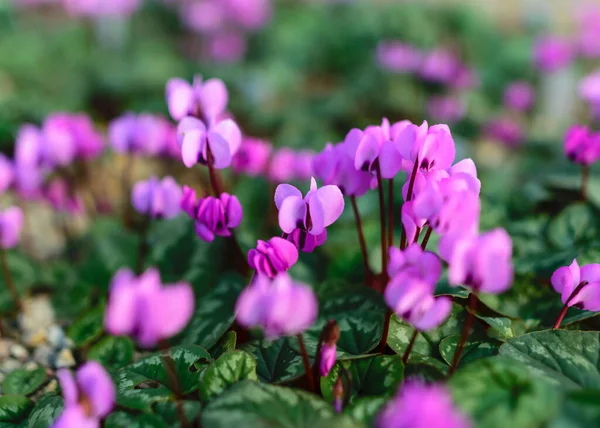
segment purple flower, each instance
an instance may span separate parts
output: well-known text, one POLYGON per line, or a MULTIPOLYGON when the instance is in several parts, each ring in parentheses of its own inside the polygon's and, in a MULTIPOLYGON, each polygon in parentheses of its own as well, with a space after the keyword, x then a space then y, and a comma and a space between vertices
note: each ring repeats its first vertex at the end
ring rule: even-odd
POLYGON ((222 80, 213 78, 203 81, 201 76, 195 76, 191 85, 185 80, 178 78, 174 78, 169 80, 166 85, 166 97, 169 111, 173 119, 177 121, 181 120, 188 116, 202 117, 209 127, 226 111, 228 100, 228 94, 227 89, 222 80))
POLYGON ((425 120, 420 127, 409 122, 402 130, 394 141, 397 149, 404 160, 403 169, 408 172, 411 173, 416 161, 418 164, 418 170, 422 172, 450 168, 454 160, 456 151, 453 138, 447 125, 442 124, 429 127, 425 120))
POLYGON ((279 225, 283 232, 289 234, 298 228, 312 235, 320 235, 327 227, 337 220, 343 211, 344 207, 344 201, 343 196, 339 188, 333 185, 328 185, 318 188, 315 180, 312 177, 310 190, 304 198, 299 190, 293 186, 288 184, 281 184, 276 188, 275 195, 275 203, 279 211, 279 225))
POLYGON ((464 102, 454 96, 431 96, 427 102, 427 111, 430 118, 437 121, 441 121, 449 123, 454 123, 460 121, 465 115, 466 111, 466 107, 464 102))
POLYGON ((62 369, 57 372, 58 378, 64 399, 64 410, 54 423, 52 428, 71 428, 76 427, 91 428, 100 426, 100 420, 106 417, 113 409, 116 397, 116 389, 109 375, 100 363, 94 361, 90 361, 81 366, 74 377, 68 369, 62 369))
POLYGON ((384 117, 380 126, 369 126, 363 132, 359 130, 352 130, 353 134, 349 134, 347 138, 351 138, 359 142, 348 143, 352 146, 356 145, 354 163, 355 168, 359 170, 372 172, 375 167, 380 166, 382 178, 393 178, 402 167, 403 160, 398 145, 398 140, 403 137, 406 130, 410 123, 409 121, 403 121, 392 124, 384 117))
POLYGON ((227 168, 232 163, 232 158, 238 150, 241 144, 241 131, 235 122, 231 119, 226 119, 211 125, 207 128, 204 122, 194 117, 188 116, 181 120, 177 128, 178 138, 178 143, 181 149, 183 163, 189 168, 198 163, 208 165, 209 155, 212 159, 212 165, 217 169, 227 168))
POLYGON ((325 228, 321 234, 315 235, 311 234, 303 229, 297 228, 284 239, 288 240, 288 241, 293 243, 300 251, 307 252, 312 252, 317 247, 322 245, 326 242, 327 236, 327 231, 325 228))
POLYGON ((149 114, 143 114, 125 113, 124 115, 112 121, 109 125, 109 139, 114 150, 119 153, 136 153, 148 155, 159 155, 167 150, 167 145, 171 143, 173 138, 173 130, 168 121, 162 117, 149 114))
POLYGON ((545 36, 539 38, 536 42, 533 49, 533 59, 536 66, 543 72, 553 72, 564 68, 572 62, 574 55, 573 48, 569 42, 556 36, 545 36))
POLYGON ((295 168, 294 175, 296 179, 302 181, 310 179, 313 175, 313 170, 312 166, 315 155, 313 151, 308 150, 304 150, 296 153, 295 168))
POLYGON ((298 250, 294 244, 284 239, 277 237, 273 237, 266 242, 259 239, 256 249, 251 249, 248 254, 248 262, 251 268, 255 269, 258 273, 273 279, 278 274, 286 271, 298 261, 298 250))
POLYGON ((160 180, 156 177, 151 177, 149 180, 136 182, 132 190, 132 205, 140 214, 149 216, 152 218, 172 218, 177 216, 180 212, 180 202, 182 198, 182 189, 172 177, 168 176, 160 180))
POLYGON ((198 203, 196 195, 196 191, 188 186, 184 185, 182 191, 182 196, 180 200, 180 208, 186 213, 193 219, 196 219, 197 203, 198 203))
POLYGON ((535 91, 532 85, 525 81, 516 81, 508 85, 504 93, 504 102, 507 107, 519 111, 526 111, 531 109, 535 101, 535 91))
POLYGON ((441 385, 428 385, 415 381, 407 381, 402 386, 398 394, 384 408, 378 417, 376 427, 381 428, 468 428, 472 425, 466 417, 454 407, 450 393, 441 385))
POLYGON ((299 334, 312 325, 316 319, 318 303, 313 291, 309 286, 293 281, 289 275, 283 273, 278 275, 272 280, 262 275, 257 275, 254 281, 240 295, 236 304, 236 319, 243 326, 248 328, 261 327, 269 340, 282 336, 299 334))
POLYGON ((581 80, 578 89, 579 96, 590 104, 593 112, 596 117, 600 116, 598 112, 600 111, 600 70, 596 70, 581 80))
POLYGON ((195 220, 195 229, 198 236, 203 240, 207 242, 212 242, 215 236, 227 237, 231 236, 231 230, 237 227, 241 222, 243 214, 242 208, 236 196, 222 193, 219 198, 209 196, 205 198, 200 198, 197 202, 195 212, 195 216, 191 217, 195 220))
POLYGON ((414 72, 419 68, 423 59, 423 53, 411 45, 397 41, 381 41, 377 47, 377 60, 380 66, 384 69, 394 72, 402 73, 407 72, 414 72))
POLYGON ((295 174, 295 167, 296 157, 295 153, 291 148, 284 147, 274 151, 269 167, 268 176, 272 182, 279 183, 296 179, 295 174))
POLYGON ((587 127, 579 125, 574 125, 566 132, 564 150, 567 157, 574 163, 582 165, 589 165, 597 161, 600 157, 600 134, 592 134, 587 127))
POLYGON ((53 113, 46 117, 42 125, 43 151, 45 164, 50 167, 61 166, 65 166, 71 163, 75 157, 77 150, 77 143, 71 131, 71 120, 69 115, 65 113, 53 113))
POLYGON ((578 38, 578 50, 581 55, 586 58, 596 58, 600 57, 600 25, 597 24, 600 22, 600 9, 597 5, 587 4, 578 11, 578 27, 579 31, 578 38))
POLYGON ((256 138, 244 138, 239 149, 232 159, 232 168, 237 174, 242 173, 251 176, 256 176, 265 175, 267 171, 272 151, 272 145, 266 141, 256 138))
POLYGON ((460 70, 461 64, 458 58, 453 53, 448 50, 442 48, 431 51, 426 55, 421 67, 420 74, 423 79, 429 81, 443 83, 449 83, 453 80, 460 70))
POLYGON ((247 48, 246 38, 239 32, 228 30, 230 31, 221 31, 210 35, 206 40, 206 48, 212 60, 223 63, 232 63, 241 60, 246 52, 247 48))
POLYGON ((516 147, 523 143, 525 136, 521 126, 518 122, 510 118, 504 118, 493 119, 484 125, 483 131, 486 137, 505 144, 510 147, 516 147))
POLYGON ((321 347, 321 358, 319 370, 321 376, 327 376, 335 364, 336 360, 336 348, 337 348, 335 343, 331 344, 325 343, 321 347))
POLYGON ((162 286, 159 271, 152 268, 137 277, 128 269, 119 269, 111 282, 109 298, 105 314, 104 324, 107 331, 113 335, 126 335, 134 337, 141 347, 153 347, 160 341, 171 337, 180 332, 188 322, 192 315, 194 307, 194 296, 191 286, 183 282, 162 286))
POLYGON ((229 15, 232 20, 243 27, 251 30, 263 27, 269 20, 271 16, 271 0, 222 0, 223 3, 229 15))
POLYGON ((413 277, 418 278, 429 284, 434 284, 438 281, 441 274, 442 267, 439 258, 432 252, 422 250, 417 242, 408 246, 405 250, 401 250, 397 247, 392 246, 389 250, 389 262, 387 272, 390 278, 400 274, 408 274, 413 277))
POLYGON ((551 277, 551 283, 554 289, 561 294, 561 299, 564 304, 568 306, 573 306, 590 311, 600 311, 600 264, 590 264, 580 267, 575 259, 571 265, 562 267, 556 270, 551 277))
POLYGON ((463 285, 469 287, 478 292, 484 292, 498 295, 511 287, 513 277, 512 256, 512 243, 510 237, 504 229, 499 228, 482 234, 470 236, 456 240, 451 254, 448 278, 451 285, 463 285))
POLYGON ((50 182, 45 190, 44 196, 50 204, 56 211, 69 213, 72 214, 82 214, 85 210, 84 204, 80 197, 69 187, 69 183, 65 180, 60 178, 55 178, 50 182))
POLYGON ((5 210, 0 212, 0 245, 5 249, 12 248, 19 244, 20 235, 24 219, 23 211, 18 207, 10 207, 5 210))
POLYGON ((427 220, 422 218, 417 217, 414 211, 414 201, 410 201, 406 202, 402 205, 401 220, 406 234, 407 242, 408 244, 412 244, 417 238, 417 232, 425 226, 427 220))

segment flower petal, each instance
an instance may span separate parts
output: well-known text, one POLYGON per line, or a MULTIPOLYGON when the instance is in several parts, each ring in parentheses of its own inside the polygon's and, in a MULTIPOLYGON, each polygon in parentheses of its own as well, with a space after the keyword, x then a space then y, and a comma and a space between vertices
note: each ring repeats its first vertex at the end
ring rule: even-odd
POLYGON ((279 224, 282 231, 289 234, 301 224, 304 228, 307 211, 306 202, 301 197, 293 196, 289 196, 282 201, 278 216, 279 224))
POLYGON ((297 197, 302 198, 302 194, 300 190, 293 186, 289 184, 283 184, 277 185, 274 198, 277 209, 281 209, 281 205, 286 198, 290 196, 294 196, 297 197))
POLYGON ((100 419, 108 415, 114 406, 116 394, 116 389, 110 377, 102 365, 95 361, 91 361, 84 364, 78 371, 76 375, 78 385, 84 395, 90 400, 94 416, 100 419))

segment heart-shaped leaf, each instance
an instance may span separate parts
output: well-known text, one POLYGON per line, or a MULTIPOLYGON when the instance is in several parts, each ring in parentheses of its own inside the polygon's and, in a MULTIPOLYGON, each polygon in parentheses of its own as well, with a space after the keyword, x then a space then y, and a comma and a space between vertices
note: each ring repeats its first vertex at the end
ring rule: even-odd
POLYGON ((166 422, 157 416, 149 413, 132 414, 122 411, 118 411, 110 413, 105 422, 105 428, 167 428, 168 426, 166 422))
POLYGON ((301 355, 289 346, 288 340, 295 340, 292 338, 282 338, 274 341, 256 341, 246 344, 241 348, 254 355, 257 361, 257 373, 259 380, 269 383, 279 383, 291 380, 300 376, 304 373, 304 369, 301 355))
MULTIPOLYGON (((467 340, 462 351, 458 365, 460 366, 481 358, 492 356, 497 354, 501 343, 492 339, 484 340, 478 340, 474 338, 467 340)), ((461 335, 454 335, 443 339, 439 346, 440 353, 445 361, 450 365, 452 364, 461 335)))
POLYGON ((200 394, 203 400, 209 401, 220 394, 231 385, 241 380, 258 380, 256 372, 256 360, 252 355, 244 351, 228 351, 207 367, 203 374, 200 389, 200 394))
POLYGON ((210 353, 214 359, 216 359, 226 352, 236 350, 237 335, 235 331, 227 331, 221 338, 214 347, 211 348, 210 353))
POLYGON ((116 369, 125 366, 133 361, 134 345, 131 339, 127 337, 117 336, 107 336, 94 345, 89 351, 87 356, 88 360, 94 360, 98 361, 104 366, 109 369, 113 368, 116 369))
POLYGON ((126 370, 120 370, 119 372, 113 373, 112 377, 117 391, 116 401, 118 405, 129 409, 145 411, 150 411, 153 404, 159 402, 170 400, 173 398, 173 393, 165 386, 156 381, 137 373, 126 370))
POLYGON ((27 428, 46 428, 50 426, 62 412, 63 408, 63 399, 54 393, 50 393, 43 396, 39 399, 29 416, 27 423, 27 428))
POLYGON ((72 324, 68 330, 68 335, 77 347, 82 347, 91 344, 103 334, 104 306, 100 306, 84 314, 72 324))
POLYGON ((11 372, 7 375, 2 384, 2 392, 5 394, 17 394, 28 395, 34 392, 43 384, 46 379, 46 373, 44 368, 39 367, 32 370, 22 369, 18 369, 11 372))
POLYGON ((26 420, 33 407, 33 402, 26 397, 21 395, 4 395, 0 397, 0 423, 13 424, 17 424, 26 420))

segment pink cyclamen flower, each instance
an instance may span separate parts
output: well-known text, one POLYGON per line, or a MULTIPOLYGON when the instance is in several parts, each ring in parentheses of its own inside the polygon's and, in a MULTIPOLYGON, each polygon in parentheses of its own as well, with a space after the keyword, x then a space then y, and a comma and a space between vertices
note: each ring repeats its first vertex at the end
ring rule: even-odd
POLYGON ((578 308, 590 311, 600 311, 600 264, 590 264, 579 267, 578 263, 575 258, 570 266, 564 266, 556 270, 551 277, 551 283, 554 289, 561 294, 562 303, 568 306, 574 306, 578 308))
POLYGON ((272 151, 272 145, 264 140, 252 137, 243 139, 239 149, 232 159, 232 167, 235 172, 239 174, 242 173, 251 176, 258 176, 266 174, 272 151))
POLYGON ((167 146, 172 140, 174 136, 172 127, 166 119, 160 116, 143 113, 138 115, 133 113, 126 113, 110 122, 108 131, 109 139, 113 149, 119 153, 135 153, 149 155, 159 155, 167 150, 167 146))
POLYGON ((227 237, 231 236, 231 230, 237 227, 241 222, 243 215, 243 211, 240 203, 236 196, 225 193, 223 193, 217 198, 210 196, 198 200, 194 217, 196 234, 203 240, 207 242, 212 242, 215 236, 227 237))
POLYGON ((286 271, 298 261, 298 250, 293 243, 278 237, 273 237, 266 242, 259 239, 256 249, 251 249, 248 254, 248 262, 251 268, 255 269, 257 273, 262 274, 270 278, 274 278, 278 274, 286 271))
POLYGON ((272 156, 269 167, 268 174, 269 179, 275 183, 279 183, 296 179, 295 174, 296 153, 291 149, 286 146, 275 151, 272 156))
POLYGON ((377 59, 379 66, 386 70, 399 73, 416 71, 420 66, 423 59, 423 53, 411 45, 397 41, 381 41, 377 47, 377 59))
POLYGON ((180 202, 182 198, 182 189, 172 177, 168 176, 160 180, 156 177, 152 177, 145 181, 139 181, 133 186, 132 193, 132 204, 138 213, 149 216, 152 218, 172 218, 177 216, 180 212, 180 202))
POLYGON ((536 42, 533 49, 533 60, 535 65, 543 72, 553 72, 564 68, 570 64, 574 57, 574 52, 570 42, 566 40, 562 39, 557 36, 545 36, 539 38, 536 42))
POLYGON ((113 335, 125 335, 133 337, 141 347, 154 347, 159 341, 170 338, 181 331, 188 322, 192 315, 194 307, 194 295, 191 287, 188 283, 162 284, 158 270, 152 268, 137 277, 128 269, 123 268, 116 272, 111 283, 108 303, 105 314, 104 323, 106 330, 113 335))
POLYGON ((441 385, 428 385, 415 381, 407 381, 402 386, 398 393, 384 408, 377 419, 376 427, 381 428, 468 428, 472 425, 468 418, 453 406, 451 394, 441 385))
POLYGON ((320 235, 326 228, 337 220, 344 210, 344 201, 343 196, 339 188, 333 185, 328 185, 318 188, 315 180, 312 177, 310 190, 303 199, 301 191, 289 184, 280 184, 275 190, 275 203, 279 211, 279 225, 283 232, 289 234, 298 228, 312 235, 320 235))
POLYGON ((401 168, 408 172, 412 172, 415 163, 417 163, 417 170, 424 173, 435 170, 444 170, 451 167, 455 157, 456 151, 454 141, 448 126, 443 124, 429 126, 425 120, 419 127, 409 122, 404 126, 396 138, 394 143, 398 151, 404 160, 401 168))
POLYGON ((206 49, 211 59, 217 62, 226 63, 232 63, 241 60, 246 52, 247 48, 247 44, 245 36, 237 31, 221 31, 210 35, 205 39, 206 49))
POLYGON ((85 210, 84 204, 81 198, 69 187, 69 183, 63 179, 59 177, 55 178, 48 184, 44 195, 49 203, 56 211, 65 212, 72 214, 82 214, 85 210))
POLYGON ((332 344, 324 343, 321 346, 321 359, 319 368, 321 376, 327 376, 335 364, 336 360, 336 349, 337 347, 335 343, 332 344))
POLYGON ((516 81, 508 85, 504 93, 504 102, 507 107, 517 111, 526 111, 531 109, 535 101, 535 91, 532 85, 525 81, 516 81))
POLYGON ((600 25, 597 24, 600 22, 600 7, 591 3, 583 5, 577 12, 578 30, 579 30, 577 39, 578 51, 584 58, 596 58, 600 57, 600 25))
POLYGON ((325 228, 323 232, 317 235, 310 234, 310 233, 303 229, 297 228, 286 237, 285 239, 294 244, 298 250, 305 252, 312 252, 318 247, 322 245, 326 242, 327 238, 327 231, 325 228))
POLYGON ((295 169, 294 174, 296 179, 302 181, 310 179, 314 175, 312 166, 315 155, 314 151, 307 150, 303 150, 296 153, 295 169))
POLYGON ((23 225, 24 217, 22 210, 18 207, 10 207, 5 210, 0 212, 0 245, 5 249, 13 248, 18 245, 20 238, 21 230, 23 225))
POLYGON ((439 258, 432 252, 422 250, 418 243, 410 244, 404 251, 398 248, 393 246, 389 248, 389 260, 387 272, 390 278, 392 278, 399 274, 408 274, 413 277, 419 278, 430 284, 434 284, 438 281, 441 274, 442 267, 439 258))
POLYGON ((461 66, 459 59, 450 51, 445 49, 437 49, 428 53, 423 60, 420 72, 421 77, 425 80, 442 83, 450 83, 457 75, 461 66))
POLYGON ((111 378, 102 365, 95 361, 89 361, 80 367, 74 377, 68 369, 60 369, 57 374, 64 400, 64 410, 51 427, 56 428, 71 428, 75 427, 88 428, 99 427, 101 419, 105 418, 112 410, 115 404, 116 396, 116 389, 111 378))
POLYGON ((272 280, 263 275, 257 275, 254 281, 240 295, 236 304, 236 319, 243 326, 249 328, 259 327, 263 329, 267 339, 273 339, 282 336, 299 334, 312 325, 316 319, 318 303, 313 291, 309 286, 295 281, 286 273, 281 273, 272 280))
POLYGON ((589 103, 591 107, 593 113, 595 117, 600 117, 600 70, 597 70, 582 79, 578 87, 578 93, 581 98, 589 103))
POLYGON ((65 166, 72 162, 77 152, 77 144, 75 136, 72 132, 70 115, 66 113, 54 113, 47 116, 42 125, 43 152, 45 164, 50 167, 65 166))
POLYGON ((461 285, 469 287, 478 292, 484 292, 494 294, 499 294, 510 288, 513 278, 512 253, 512 245, 511 238, 504 229, 499 228, 485 233, 456 240, 451 254, 448 278, 451 285, 461 285))
POLYGON ((517 147, 523 143, 525 139, 525 135, 520 123, 511 118, 505 117, 490 120, 487 124, 484 125, 483 132, 486 137, 498 142, 502 143, 509 147, 517 147))
POLYGON ((172 118, 177 121, 184 119, 187 116, 201 117, 209 126, 221 116, 226 110, 228 102, 228 91, 223 81, 215 78, 203 81, 201 76, 195 76, 192 85, 180 78, 174 78, 169 80, 166 85, 166 97, 168 108, 172 118))
POLYGON ((226 119, 212 124, 207 127, 204 122, 194 117, 188 116, 181 120, 177 128, 178 138, 178 143, 181 149, 183 163, 189 168, 193 166, 197 163, 208 165, 209 157, 211 158, 212 166, 217 169, 222 169, 231 165, 232 159, 240 147, 242 139, 240 130, 237 124, 231 119, 226 119))
POLYGON ((579 125, 574 125, 566 131, 564 150, 566 156, 574 163, 582 165, 590 165, 597 161, 600 157, 600 134, 592 134, 587 127, 579 125))
POLYGON ((225 7, 230 19, 237 24, 247 29, 252 30, 264 27, 271 17, 272 9, 271 0, 221 0, 225 7))
POLYGON ((465 116, 466 110, 466 104, 461 100, 454 96, 431 96, 427 101, 427 111, 430 118, 437 121, 441 121, 449 123, 455 123, 461 120, 465 116))

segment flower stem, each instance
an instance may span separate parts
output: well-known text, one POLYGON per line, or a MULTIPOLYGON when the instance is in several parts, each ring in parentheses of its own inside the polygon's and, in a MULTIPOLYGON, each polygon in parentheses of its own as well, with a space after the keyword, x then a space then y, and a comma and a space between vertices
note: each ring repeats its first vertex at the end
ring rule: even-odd
MULTIPOLYGON (((413 168, 410 178, 406 201, 404 202, 408 202, 412 200, 413 193, 416 176, 418 169, 418 159, 416 159, 413 168)), ((401 245, 400 248, 404 250, 407 246, 407 238, 405 230, 403 226, 402 231, 401 245)))
POLYGON ((359 241, 360 246, 365 270, 369 277, 371 270, 368 259, 368 254, 365 240, 363 230, 362 223, 355 196, 350 196, 352 206, 355 218, 359 241))
POLYGON ((575 289, 571 294, 564 305, 553 327, 553 329, 558 329, 564 318, 568 310, 570 301, 588 284, 588 281, 582 281, 575 289))
POLYGON ((419 330, 415 329, 407 347, 404 354, 402 358, 403 364, 404 362, 405 366, 411 353, 419 333, 419 330))
POLYGON ((313 376, 308 355, 305 347, 303 339, 300 333, 296 335, 300 349, 304 367, 306 373, 309 389, 311 392, 315 392, 315 385, 313 376))
POLYGON ((384 195, 383 182, 381 174, 381 170, 378 163, 376 165, 376 171, 378 183, 378 190, 380 210, 380 220, 381 242, 381 258, 382 270, 383 276, 387 271, 387 256, 386 231, 386 221, 385 204, 384 195))
POLYGON ((468 308, 467 312, 467 316, 461 336, 453 358, 452 364, 450 368, 449 375, 453 374, 457 367, 465 344, 467 340, 474 321, 474 314, 476 310, 477 300, 476 292, 472 292, 469 296, 468 308))
POLYGON ((581 189, 581 199, 584 201, 588 200, 587 199, 587 191, 589 179, 589 166, 587 165, 583 165, 585 166, 582 166, 581 189))
POLYGON ((392 312, 388 309, 386 312, 385 317, 382 335, 382 338, 380 344, 380 353, 383 354, 385 353, 387 342, 387 338, 389 331, 389 327, 392 314, 392 312))
POLYGON ((133 154, 128 154, 127 157, 126 163, 122 172, 122 177, 121 182, 122 186, 122 196, 124 203, 122 218, 124 225, 129 225, 131 221, 131 209, 130 198, 131 184, 133 172, 135 157, 133 154))
POLYGON ((425 235, 421 244, 422 251, 423 250, 425 250, 427 246, 429 240, 432 233, 432 228, 429 226, 428 225, 428 229, 425 235))
POLYGON ((213 165, 213 157, 209 148, 207 151, 207 165, 208 167, 211 186, 217 198, 223 193, 221 187, 219 178, 217 173, 213 165))
POLYGON ((394 224, 393 217, 394 219, 393 208, 393 197, 394 191, 393 182, 393 178, 388 180, 388 249, 393 246, 394 230, 393 224, 394 224))
POLYGON ((176 398, 176 407, 180 422, 182 428, 186 428, 189 426, 181 400, 181 389, 174 362, 169 352, 169 344, 164 340, 159 342, 159 347, 161 354, 161 359, 169 384, 169 386, 175 394, 176 398))
POLYGON ((16 288, 6 259, 6 249, 2 248, 0 250, 0 260, 3 274, 6 285, 9 292, 19 311, 23 311, 23 306, 16 288))

